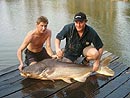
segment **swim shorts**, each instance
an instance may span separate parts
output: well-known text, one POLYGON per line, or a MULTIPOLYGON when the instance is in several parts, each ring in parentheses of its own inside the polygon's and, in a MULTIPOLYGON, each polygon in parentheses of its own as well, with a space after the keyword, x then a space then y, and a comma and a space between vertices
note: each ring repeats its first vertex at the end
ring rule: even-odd
POLYGON ((29 65, 30 64, 33 62, 38 62, 44 59, 51 58, 48 54, 45 48, 43 47, 42 51, 36 53, 29 51, 31 50, 26 49, 25 52, 25 64, 29 65))

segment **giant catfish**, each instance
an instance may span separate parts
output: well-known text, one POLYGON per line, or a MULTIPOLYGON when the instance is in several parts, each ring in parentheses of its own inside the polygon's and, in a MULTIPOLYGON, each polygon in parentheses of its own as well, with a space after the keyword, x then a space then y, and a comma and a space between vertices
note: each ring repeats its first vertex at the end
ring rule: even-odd
MULTIPOLYGON (((73 79, 80 82, 85 82, 86 78, 91 75, 92 71, 92 66, 88 66, 83 64, 78 64, 62 62, 56 59, 45 59, 37 63, 26 67, 22 70, 20 74, 24 77, 28 78, 32 78, 44 80, 53 80, 51 81, 58 80, 62 80, 68 83, 72 83, 71 79, 73 79)), ((108 76, 114 76, 114 71, 107 66, 111 60, 113 58, 108 57, 102 61, 98 71, 96 71, 96 73, 101 74, 108 76)))

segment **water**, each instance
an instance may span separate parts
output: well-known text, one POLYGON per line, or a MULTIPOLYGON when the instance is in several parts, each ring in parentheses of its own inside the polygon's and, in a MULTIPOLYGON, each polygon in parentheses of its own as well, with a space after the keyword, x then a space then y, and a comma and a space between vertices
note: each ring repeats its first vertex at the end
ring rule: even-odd
MULTIPOLYGON (((104 46, 105 50, 107 50, 121 57, 121 61, 128 66, 130 66, 130 51, 129 53, 130 47, 129 43, 130 35, 130 2, 124 2, 120 1, 116 2, 112 2, 109 0, 81 0, 83 1, 77 0, 0 0, 0 20, 1 18, 0 25, 0 70, 15 65, 19 63, 17 59, 16 53, 18 48, 22 42, 27 32, 35 28, 35 24, 37 17, 43 15, 47 16, 49 20, 49 24, 48 29, 49 27, 52 31, 52 49, 55 50, 54 44, 54 40, 56 35, 61 29, 65 24, 73 22, 73 17, 76 12, 81 11, 85 12, 87 14, 88 20, 88 24, 92 26, 98 32, 102 39, 105 45, 104 46)), ((63 41, 62 46, 63 47, 64 46, 64 42, 63 41)))

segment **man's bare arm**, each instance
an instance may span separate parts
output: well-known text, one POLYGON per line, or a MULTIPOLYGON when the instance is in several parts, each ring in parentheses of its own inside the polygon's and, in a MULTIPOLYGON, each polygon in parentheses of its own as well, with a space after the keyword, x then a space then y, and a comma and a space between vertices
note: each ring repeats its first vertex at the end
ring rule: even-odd
POLYGON ((52 57, 53 53, 51 46, 51 32, 49 32, 49 35, 46 41, 46 50, 48 54, 52 57))
POLYGON ((17 56, 20 64, 19 69, 20 70, 22 70, 23 65, 24 66, 23 62, 23 58, 22 54, 24 49, 27 47, 30 42, 32 37, 29 35, 27 35, 24 40, 23 42, 17 51, 17 56))

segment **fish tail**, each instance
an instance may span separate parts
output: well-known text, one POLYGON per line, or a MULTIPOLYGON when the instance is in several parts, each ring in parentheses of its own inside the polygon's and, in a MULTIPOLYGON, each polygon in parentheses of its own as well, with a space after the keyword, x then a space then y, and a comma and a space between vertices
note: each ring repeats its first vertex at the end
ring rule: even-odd
POLYGON ((112 59, 112 57, 108 57, 106 58, 101 62, 101 66, 105 66, 109 65, 109 64, 112 59))

